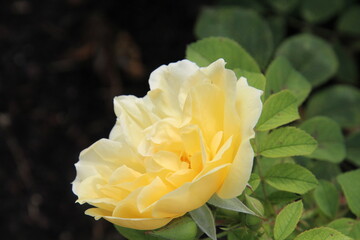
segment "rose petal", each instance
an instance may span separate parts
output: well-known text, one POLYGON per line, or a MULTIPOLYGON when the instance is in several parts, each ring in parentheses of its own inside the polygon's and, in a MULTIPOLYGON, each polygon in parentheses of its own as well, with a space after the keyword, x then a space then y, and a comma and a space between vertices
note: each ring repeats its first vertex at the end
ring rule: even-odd
POLYGON ((125 218, 115 217, 111 216, 109 212, 101 209, 95 208, 91 208, 87 210, 86 210, 85 214, 95 217, 96 220, 103 218, 116 225, 117 225, 129 228, 141 230, 150 230, 159 228, 166 225, 166 224, 170 222, 173 218, 125 218))
POLYGON ((214 169, 202 177, 197 180, 193 182, 186 183, 177 189, 165 195, 156 202, 153 211, 153 216, 158 218, 167 217, 173 217, 178 216, 195 209, 201 206, 207 202, 213 194, 217 191, 223 180, 230 164, 227 164, 214 169))

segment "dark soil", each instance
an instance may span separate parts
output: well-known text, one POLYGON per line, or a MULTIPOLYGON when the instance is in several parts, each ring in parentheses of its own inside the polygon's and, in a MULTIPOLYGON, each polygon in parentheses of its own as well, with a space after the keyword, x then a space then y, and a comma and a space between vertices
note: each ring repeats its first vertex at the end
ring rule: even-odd
POLYGON ((200 8, 213 1, 175 1, 171 0, 157 1, 137 0, 133 1, 57 0, 38 1, 15 0, 0 2, 0 146, 1 166, 0 170, 1 190, 1 220, 0 231, 2 239, 121 239, 110 223, 101 220, 97 221, 83 213, 87 207, 75 204, 76 196, 72 193, 70 184, 75 177, 74 163, 78 161, 79 152, 100 138, 107 137, 115 121, 112 103, 113 96, 124 94, 134 94, 142 97, 148 89, 148 75, 158 66, 183 59, 186 45, 194 41, 193 26, 200 8))

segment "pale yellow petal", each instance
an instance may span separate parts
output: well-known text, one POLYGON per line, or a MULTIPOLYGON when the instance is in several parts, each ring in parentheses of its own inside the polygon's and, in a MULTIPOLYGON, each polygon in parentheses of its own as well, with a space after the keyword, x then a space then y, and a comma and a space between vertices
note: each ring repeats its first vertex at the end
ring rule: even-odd
POLYGON ((182 215, 201 206, 207 202, 213 194, 217 191, 223 180, 226 172, 229 165, 224 165, 210 171, 209 173, 196 181, 188 183, 186 183, 177 189, 165 195, 160 199, 156 203, 153 209, 153 217, 173 217, 177 216, 182 215))
POLYGON ((212 84, 206 83, 194 87, 190 93, 191 98, 192 102, 192 119, 191 123, 195 124, 199 126, 207 144, 210 145, 213 137, 217 132, 223 129, 224 119, 224 101, 225 96, 222 90, 216 86, 212 84))
POLYGON ((143 188, 142 189, 139 193, 136 201, 137 205, 138 208, 141 213, 145 211, 147 207, 148 207, 159 199, 166 194, 175 189, 174 188, 174 187, 164 183, 159 177, 156 177, 151 183, 143 188))
POLYGON ((238 196, 242 193, 245 188, 250 176, 252 170, 253 162, 254 155, 253 150, 249 141, 244 141, 241 145, 225 179, 223 184, 217 193, 221 198, 226 199, 233 198, 238 196))
POLYGON ((247 80, 243 77, 238 80, 237 87, 237 93, 236 106, 238 113, 240 117, 241 127, 241 135, 242 139, 246 139, 253 138, 255 135, 254 128, 260 116, 262 109, 262 104, 261 99, 262 91, 252 87, 248 85, 247 80))
POLYGON ((240 195, 246 186, 252 170, 254 154, 249 140, 254 137, 255 133, 253 129, 255 126, 260 116, 262 108, 262 103, 260 97, 263 92, 252 87, 248 86, 246 78, 240 78, 237 84, 237 98, 236 107, 241 120, 240 123, 240 135, 241 143, 228 174, 225 179, 224 183, 218 192, 218 195, 222 198, 232 198, 240 195))
POLYGON ((159 228, 166 225, 166 224, 170 222, 173 218, 125 218, 115 217, 111 216, 111 212, 103 210, 104 209, 95 208, 91 208, 89 209, 84 213, 93 217, 97 220, 101 218, 103 218, 112 223, 120 226, 134 229, 143 230, 151 230, 159 228))
POLYGON ((163 227, 164 226, 170 222, 174 218, 122 218, 106 216, 103 218, 116 225, 123 226, 123 227, 135 229, 140 230, 152 230, 163 227))

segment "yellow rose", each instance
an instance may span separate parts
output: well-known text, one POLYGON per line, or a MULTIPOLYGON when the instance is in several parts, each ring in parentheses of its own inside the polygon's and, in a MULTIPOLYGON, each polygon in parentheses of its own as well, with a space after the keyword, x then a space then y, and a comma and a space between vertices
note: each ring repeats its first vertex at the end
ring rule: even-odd
POLYGON ((159 67, 150 76, 150 90, 144 98, 132 96, 119 96, 114 99, 114 105, 117 121, 108 139, 101 139, 80 153, 80 160, 76 164, 77 176, 73 183, 73 192, 77 195, 79 204, 87 203, 96 207, 88 209, 85 213, 98 219, 103 218, 117 225, 135 229, 148 230, 164 226, 173 219, 202 206, 215 194, 224 199, 233 198, 241 194, 247 184, 252 168, 254 154, 249 140, 254 137, 253 129, 261 113, 262 105, 260 98, 262 92, 248 85, 245 78, 237 79, 233 71, 226 69, 224 60, 220 59, 207 67, 201 68, 187 60, 159 67))

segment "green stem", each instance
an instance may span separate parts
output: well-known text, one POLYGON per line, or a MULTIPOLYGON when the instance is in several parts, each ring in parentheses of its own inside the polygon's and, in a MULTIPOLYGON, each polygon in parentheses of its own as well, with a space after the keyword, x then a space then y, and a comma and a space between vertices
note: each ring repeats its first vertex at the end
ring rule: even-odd
POLYGON ((267 193, 264 179, 265 179, 263 174, 262 172, 260 160, 260 156, 258 155, 257 154, 256 159, 257 167, 259 176, 261 181, 261 186, 264 197, 264 201, 265 201, 267 205, 271 206, 271 215, 273 215, 275 214, 275 210, 273 206, 268 198, 268 194, 267 193))
MULTIPOLYGON (((222 237, 227 236, 228 233, 233 230, 240 227, 241 225, 242 224, 237 224, 235 225, 234 225, 230 227, 226 230, 222 232, 217 234, 217 236, 216 234, 217 238, 221 238, 222 237)), ((213 240, 210 238, 202 238, 204 239, 200 239, 203 240, 213 240)))

